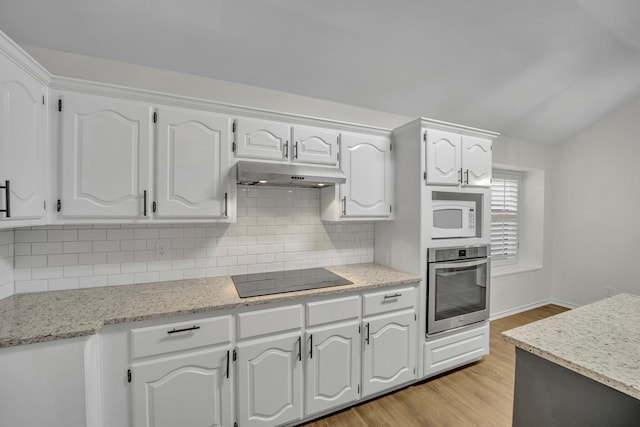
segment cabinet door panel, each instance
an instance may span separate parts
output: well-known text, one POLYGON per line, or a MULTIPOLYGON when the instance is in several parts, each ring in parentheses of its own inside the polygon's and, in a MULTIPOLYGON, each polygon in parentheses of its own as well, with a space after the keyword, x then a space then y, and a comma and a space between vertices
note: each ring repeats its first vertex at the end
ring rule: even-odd
POLYGON ((263 120, 242 118, 236 121, 236 156, 248 158, 278 160, 284 160, 289 158, 289 143, 290 127, 285 124, 263 120))
POLYGON ((415 358, 416 354, 415 317, 415 312, 405 312, 407 313, 394 314, 377 317, 365 322, 365 340, 363 356, 363 397, 373 394, 410 381, 415 378, 415 358))
POLYGON ((358 323, 354 322, 348 325, 328 327, 314 330, 306 335, 309 348, 306 369, 306 406, 308 415, 357 400, 359 396, 358 388, 360 373, 360 337, 358 323))
POLYGON ((293 161, 299 162, 328 165, 334 166, 337 165, 338 141, 339 132, 335 131, 308 127, 293 127, 293 134, 294 147, 293 154, 293 161))
POLYGON ((229 118, 199 111, 163 108, 159 110, 158 129, 157 211, 156 216, 160 218, 173 217, 218 218, 226 215, 225 194, 229 192, 228 171, 229 118))
POLYGON ((64 99, 64 108, 62 114, 61 168, 62 190, 62 215, 66 217, 105 217, 142 218, 144 210, 143 192, 149 189, 150 107, 142 103, 84 94, 65 94, 64 99))
POLYGON ((229 349, 220 349, 205 351, 140 363, 132 366, 133 390, 133 422, 134 427, 217 426, 230 426, 233 413, 230 380, 227 376, 227 360, 229 356, 229 349))
POLYGON ((300 360, 301 354, 300 335, 296 334, 289 335, 243 343, 238 345, 238 396, 239 426, 266 426, 277 425, 293 421, 302 417, 302 369, 300 360))
POLYGON ((461 136, 453 133, 430 129, 426 131, 426 146, 427 184, 455 185, 459 185, 461 166, 460 162, 461 150, 461 136))
POLYGON ((342 140, 341 159, 341 165, 347 177, 347 183, 340 186, 344 207, 343 216, 367 216, 371 217, 380 216, 386 217, 390 216, 391 192, 391 156, 389 139, 385 137, 375 137, 366 135, 344 134, 342 140))
MULTIPOLYGON (((0 94, 1 98, 0 125, 0 184, 4 185, 6 180, 10 180, 10 220, 31 219, 41 219, 44 215, 46 164, 45 160, 46 148, 46 123, 45 86, 19 68, 4 57, 0 57, 0 94)), ((0 209, 6 209, 4 189, 0 201, 0 209)), ((4 212, 0 217, 5 220, 4 212)))
POLYGON ((476 137, 464 136, 462 139, 462 167, 464 174, 464 185, 489 187, 491 185, 492 167, 492 144, 491 140, 476 137))

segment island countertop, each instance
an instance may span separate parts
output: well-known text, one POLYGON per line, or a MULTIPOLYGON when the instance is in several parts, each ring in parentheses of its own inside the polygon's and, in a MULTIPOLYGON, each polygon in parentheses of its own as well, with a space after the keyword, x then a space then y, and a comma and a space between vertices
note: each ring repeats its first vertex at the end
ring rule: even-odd
POLYGON ((600 301, 504 332, 502 336, 505 341, 513 344, 517 347, 543 358, 635 398, 640 400, 640 295, 620 294, 600 301))
POLYGON ((421 278, 380 265, 372 263, 324 267, 329 270, 353 282, 354 284, 246 298, 239 298, 230 276, 95 288, 24 294, 19 294, 0 300, 0 348, 18 345, 96 334, 104 325, 207 312, 270 303, 291 301, 318 296, 329 296, 343 293, 419 282, 421 278))

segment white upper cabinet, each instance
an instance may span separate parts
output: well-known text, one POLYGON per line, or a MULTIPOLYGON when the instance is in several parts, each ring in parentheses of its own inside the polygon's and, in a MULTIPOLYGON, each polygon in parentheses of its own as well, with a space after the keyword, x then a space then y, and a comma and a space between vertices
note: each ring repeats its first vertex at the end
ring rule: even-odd
POLYGON ((426 159, 426 183, 434 185, 473 186, 490 186, 491 180, 492 152, 491 147, 492 143, 491 139, 459 134, 447 131, 434 129, 427 129, 424 134, 426 159))
POLYGON ((162 107, 158 110, 157 165, 157 182, 156 193, 157 209, 154 215, 158 218, 192 218, 213 219, 226 217, 228 212, 228 197, 230 189, 229 172, 229 150, 230 118, 203 111, 162 107))
POLYGON ((134 218, 143 219, 149 216, 150 184, 150 148, 151 138, 150 117, 152 109, 146 103, 103 96, 66 92, 60 94, 62 100, 60 130, 60 156, 59 171, 61 182, 60 211, 63 218, 134 218))
POLYGON ((0 228, 43 224, 45 217, 46 183, 47 169, 47 113, 47 87, 6 57, 0 53, 0 228))
POLYGON ((463 180, 464 185, 490 187, 492 174, 492 144, 491 140, 482 138, 468 136, 464 136, 462 140, 462 168, 464 173, 463 180))
POLYGON ((339 138, 339 132, 330 130, 311 127, 297 126, 293 128, 293 154, 292 161, 295 162, 315 164, 332 166, 336 166, 338 162, 339 138))
POLYGON ((342 135, 341 160, 341 166, 347 177, 347 183, 340 185, 340 192, 342 203, 342 216, 349 217, 389 217, 391 213, 392 190, 391 151, 390 139, 386 137, 346 133, 342 135))
POLYGON ((282 123, 257 119, 241 118, 236 120, 234 125, 235 131, 235 141, 234 139, 236 157, 257 159, 274 160, 285 160, 289 158, 290 152, 289 142, 290 132, 290 126, 282 123))

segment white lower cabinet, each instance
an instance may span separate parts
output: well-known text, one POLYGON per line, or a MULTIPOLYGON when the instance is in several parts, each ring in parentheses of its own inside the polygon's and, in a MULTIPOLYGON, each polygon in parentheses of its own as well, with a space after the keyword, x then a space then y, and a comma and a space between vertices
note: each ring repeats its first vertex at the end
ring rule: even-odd
POLYGON ((452 334, 441 338, 429 339, 424 345, 424 376, 429 377, 471 362, 480 358, 485 355, 489 354, 489 341, 490 333, 489 324, 485 323, 475 328, 452 334))
POLYGON ((233 408, 232 403, 231 380, 229 373, 230 347, 215 349, 211 349, 138 363, 132 365, 132 399, 133 427, 171 427, 228 426, 232 425, 233 408))
POLYGON ((290 422, 302 418, 303 413, 302 394, 302 339, 300 333, 290 333, 246 342, 238 344, 237 349, 238 381, 238 425, 242 427, 259 426, 274 426, 290 422))
POLYGON ((361 360, 359 322, 351 322, 343 325, 315 328, 307 331, 307 356, 305 377, 306 383, 306 416, 356 401, 359 397, 360 365, 361 360))
POLYGON ((365 319, 363 331, 364 335, 363 362, 362 396, 366 397, 408 382, 416 378, 416 317, 415 310, 386 314, 379 316, 365 319))

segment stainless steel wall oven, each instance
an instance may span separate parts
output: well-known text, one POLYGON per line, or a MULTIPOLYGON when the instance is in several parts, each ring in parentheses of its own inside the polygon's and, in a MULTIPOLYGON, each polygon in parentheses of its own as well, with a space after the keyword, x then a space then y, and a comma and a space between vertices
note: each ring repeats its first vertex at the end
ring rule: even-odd
POLYGON ((490 249, 488 245, 442 248, 432 248, 428 250, 427 301, 427 335, 434 334, 489 319, 490 261, 490 249))

